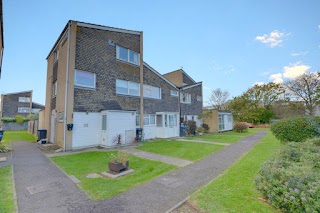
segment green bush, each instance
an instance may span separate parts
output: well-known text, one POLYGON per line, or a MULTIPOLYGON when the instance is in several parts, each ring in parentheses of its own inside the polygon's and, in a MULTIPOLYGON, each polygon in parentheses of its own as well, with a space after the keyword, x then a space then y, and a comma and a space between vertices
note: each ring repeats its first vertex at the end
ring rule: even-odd
POLYGON ((16 118, 14 117, 4 117, 1 119, 3 123, 16 122, 16 118))
POLYGON ((0 153, 5 153, 11 151, 11 149, 7 146, 3 144, 0 144, 0 153))
POLYGON ((260 169, 259 174, 255 179, 255 183, 258 189, 268 201, 273 206, 280 209, 284 212, 320 212, 320 164, 319 160, 320 154, 320 146, 316 146, 314 142, 319 140, 319 138, 306 141, 305 143, 290 143, 283 146, 278 153, 262 165, 260 169))
POLYGON ((21 124, 22 123, 24 122, 24 118, 22 116, 18 115, 16 115, 16 122, 21 124))
POLYGON ((248 127, 246 123, 242 122, 239 122, 235 123, 233 127, 233 131, 240 133, 246 132, 248 131, 248 127))
POLYGON ((320 123, 318 118, 305 116, 297 116, 299 117, 290 118, 281 120, 276 122, 271 125, 271 130, 277 139, 284 143, 287 142, 304 142, 306 139, 311 138, 318 136, 320 136, 320 123))
POLYGON ((190 120, 185 123, 186 129, 188 135, 192 134, 196 134, 195 133, 197 127, 196 126, 196 122, 191 120, 190 120))
POLYGON ((205 129, 204 128, 200 126, 200 127, 197 128, 197 132, 204 133, 205 131, 205 129))
POLYGON ((1 119, 3 123, 15 122, 20 123, 26 122, 30 120, 30 118, 26 117, 26 118, 19 115, 14 116, 16 117, 4 117, 1 119))
POLYGON ((209 128, 208 124, 202 124, 201 127, 203 127, 205 129, 205 133, 208 133, 209 132, 209 128))

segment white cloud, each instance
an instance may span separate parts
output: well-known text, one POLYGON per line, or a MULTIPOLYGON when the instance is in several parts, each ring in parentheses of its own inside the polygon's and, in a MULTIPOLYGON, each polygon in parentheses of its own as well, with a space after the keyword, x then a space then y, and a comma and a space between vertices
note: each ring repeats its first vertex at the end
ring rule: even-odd
POLYGON ((306 72, 310 69, 310 66, 301 64, 300 62, 295 62, 297 63, 289 64, 289 65, 284 67, 283 70, 283 77, 291 79, 293 79, 305 73, 306 72))
POLYGON ((305 55, 309 53, 309 51, 305 51, 303 52, 297 52, 291 53, 291 56, 295 56, 293 57, 297 56, 301 56, 305 55))
POLYGON ((282 80, 283 74, 282 73, 279 73, 275 74, 270 75, 270 77, 269 78, 273 81, 271 82, 279 84, 283 83, 283 78, 282 80))
POLYGON ((287 35, 276 30, 275 30, 268 34, 270 35, 266 34, 260 36, 256 36, 255 40, 259 41, 266 44, 270 45, 271 48, 278 46, 283 42, 282 38, 286 36, 288 36, 287 35))

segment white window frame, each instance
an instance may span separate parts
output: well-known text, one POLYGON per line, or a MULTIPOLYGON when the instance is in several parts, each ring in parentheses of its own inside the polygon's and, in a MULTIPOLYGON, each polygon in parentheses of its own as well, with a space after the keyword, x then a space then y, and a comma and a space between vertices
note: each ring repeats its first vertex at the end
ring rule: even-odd
POLYGON ((30 113, 30 108, 28 107, 18 107, 18 113, 30 113))
POLYGON ((117 60, 118 60, 128 63, 135 65, 140 66, 140 55, 139 53, 124 47, 117 45, 116 46, 116 56, 117 60), (120 57, 120 48, 126 49, 128 51, 127 56, 128 57, 127 60, 125 60, 121 58, 120 57), (138 54, 137 55, 137 63, 135 63, 131 61, 130 60, 130 53, 138 54))
POLYGON ((55 81, 52 86, 52 98, 56 97, 57 93, 57 81, 55 81))
POLYGON ((162 99, 162 88, 149 85, 145 84, 144 83, 143 89, 144 87, 144 92, 143 94, 144 98, 159 99, 159 100, 162 99), (149 88, 151 89, 151 93, 152 93, 152 89, 154 89, 154 88, 158 90, 159 90, 159 97, 153 97, 152 95, 150 96, 149 97, 145 91, 148 87, 149 88))
POLYGON ((76 87, 85 88, 95 89, 96 87, 96 74, 91 72, 81 70, 77 70, 76 68, 74 78, 74 84, 76 87), (92 74, 93 76, 93 86, 85 85, 77 83, 76 84, 77 80, 77 73, 82 73, 80 72, 85 73, 92 74))
POLYGON ((191 94, 187 93, 181 93, 180 99, 180 103, 191 104, 191 94))
POLYGON ((170 95, 176 97, 178 97, 178 91, 174 90, 170 90, 170 95))
POLYGON ((29 103, 30 101, 30 97, 19 97, 18 101, 22 103, 29 103))
POLYGON ((143 117, 144 122, 144 126, 155 126, 157 122, 156 121, 156 115, 154 114, 144 114, 144 119, 143 117), (154 117, 154 123, 151 123, 151 117, 154 117), (149 120, 147 121, 149 122, 145 122, 145 119, 149 120))
POLYGON ((116 94, 124 95, 133 96, 140 96, 140 83, 128 81, 120 79, 116 79, 116 94), (127 93, 124 93, 117 91, 117 81, 121 81, 126 83, 127 85, 127 93), (130 86, 128 85, 133 84, 138 85, 138 94, 130 94, 130 86))

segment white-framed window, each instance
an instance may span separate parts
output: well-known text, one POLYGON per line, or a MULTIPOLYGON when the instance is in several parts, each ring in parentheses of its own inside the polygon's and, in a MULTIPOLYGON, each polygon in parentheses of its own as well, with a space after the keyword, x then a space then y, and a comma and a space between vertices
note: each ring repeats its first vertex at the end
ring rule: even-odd
POLYGON ((218 115, 218 122, 219 130, 224 130, 225 129, 224 122, 224 116, 222 115, 218 115))
POLYGON ((197 96, 197 101, 202 101, 202 96, 197 96))
POLYGON ((19 97, 19 102, 28 103, 30 102, 30 97, 19 97))
POLYGON ((56 97, 57 93, 57 81, 55 81, 52 86, 52 96, 53 98, 56 97))
POLYGON ((59 57, 59 49, 56 49, 54 52, 54 62, 58 61, 59 57))
POLYGON ((232 121, 232 116, 230 115, 228 115, 228 122, 231 123, 232 121))
POLYGON ((143 88, 143 96, 147 98, 161 99, 161 88, 148 85, 144 85, 143 88))
POLYGON ((172 90, 170 92, 171 97, 172 96, 178 97, 178 91, 172 90))
POLYGON ((140 126, 140 115, 138 114, 136 114, 136 126, 140 126))
POLYGON ((145 114, 144 117, 144 125, 148 126, 149 125, 155 125, 156 123, 156 115, 149 114, 145 114))
POLYGON ((96 85, 96 74, 90 72, 78 70, 75 70, 75 75, 74 79, 75 83, 74 82, 75 86, 88 88, 95 89, 96 85))
POLYGON ((180 100, 181 103, 185 103, 190 104, 191 102, 191 94, 187 93, 181 93, 180 100))
POLYGON ((18 113, 30 113, 30 108, 28 107, 18 107, 18 113))
POLYGON ((136 52, 131 50, 117 45, 116 48, 116 58, 119 60, 136 65, 140 66, 140 54, 136 52))
POLYGON ((117 79, 116 80, 116 93, 119 94, 126 95, 139 96, 140 94, 140 88, 139 83, 128 81, 117 79))

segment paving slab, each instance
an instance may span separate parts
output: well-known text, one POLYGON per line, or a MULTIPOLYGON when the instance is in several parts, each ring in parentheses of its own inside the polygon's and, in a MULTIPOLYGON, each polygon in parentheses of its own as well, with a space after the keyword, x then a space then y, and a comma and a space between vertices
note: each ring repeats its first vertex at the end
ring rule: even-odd
POLYGON ((135 156, 147 159, 158 161, 165 163, 174 165, 180 167, 184 167, 189 165, 193 163, 190 161, 172 157, 160 155, 158 154, 147 152, 141 150, 135 149, 132 147, 125 147, 127 148, 122 148, 121 151, 126 152, 135 156))
POLYGON ((232 144, 229 143, 213 142, 211 142, 200 140, 194 140, 182 139, 178 139, 175 141, 190 142, 198 143, 211 144, 219 145, 228 146, 232 144))

